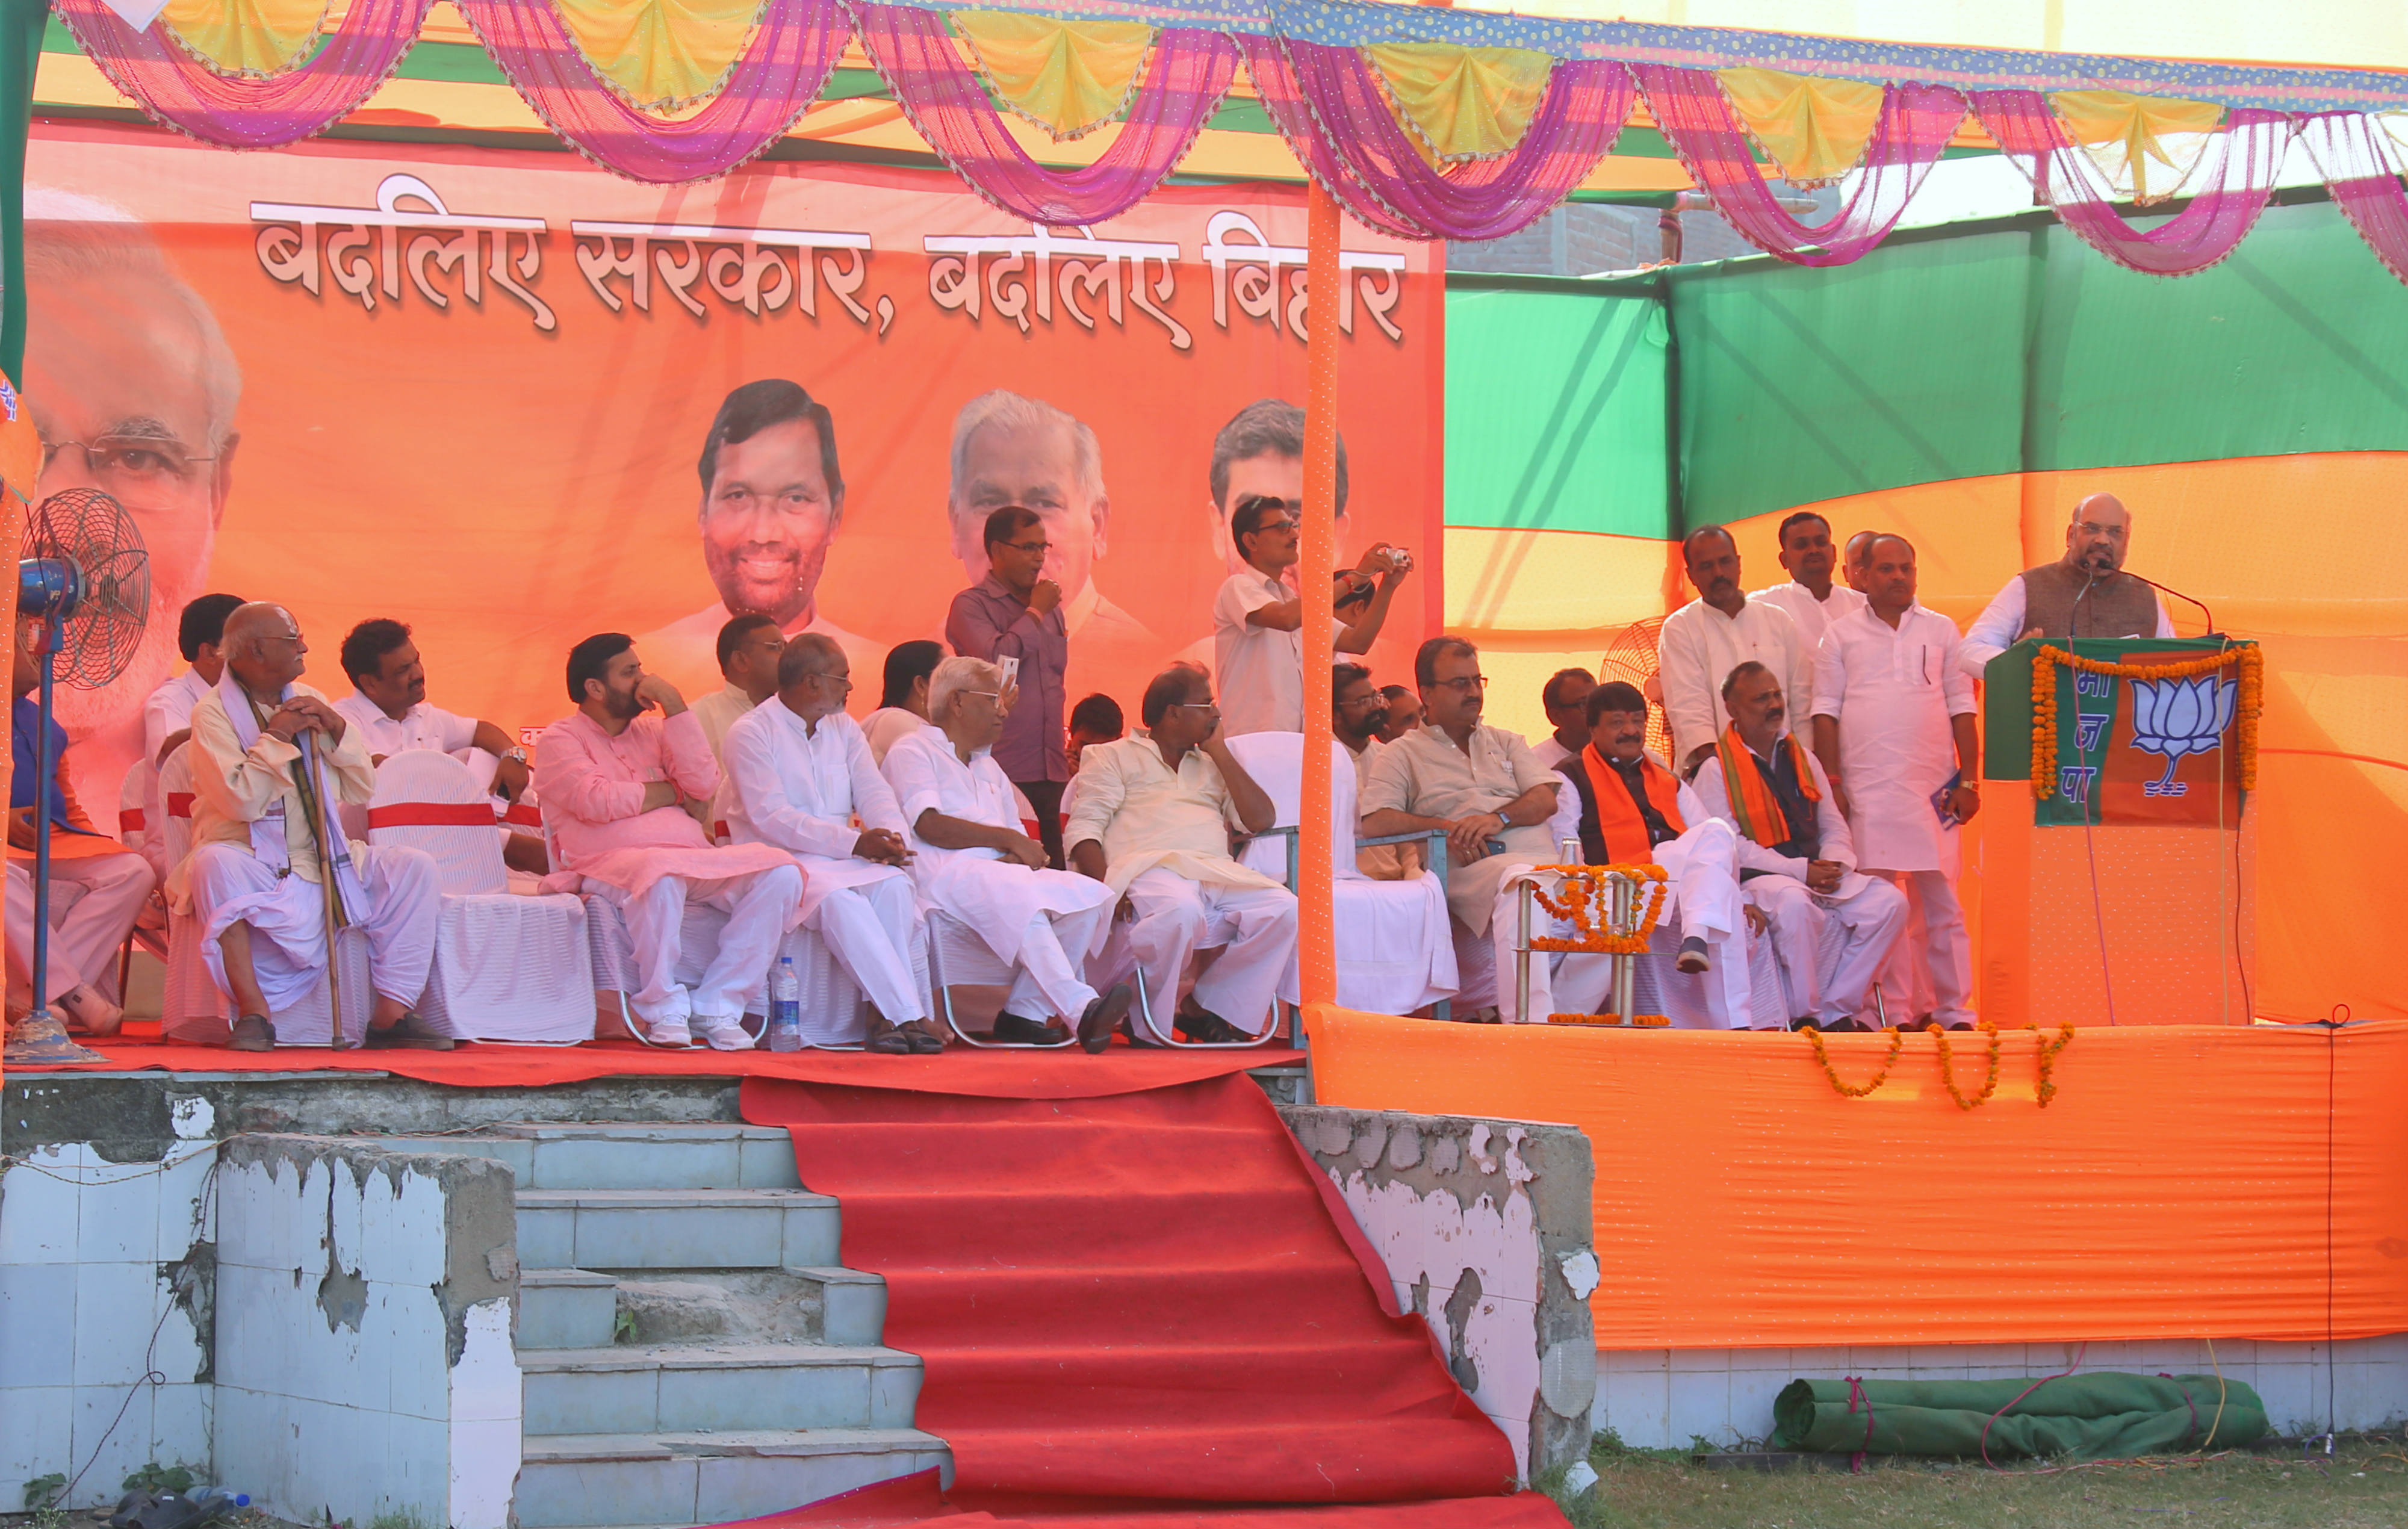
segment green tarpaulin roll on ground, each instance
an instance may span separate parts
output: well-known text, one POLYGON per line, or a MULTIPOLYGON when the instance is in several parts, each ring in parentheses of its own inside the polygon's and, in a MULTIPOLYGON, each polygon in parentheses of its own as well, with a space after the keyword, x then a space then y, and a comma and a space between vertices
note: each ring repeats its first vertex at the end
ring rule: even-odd
POLYGON ((1809 1452, 1975 1456, 1986 1451, 1989 1458, 2061 1457, 2076 1460, 2117 1459, 2247 1445, 2269 1429, 2262 1401, 2249 1386, 2210 1376, 2157 1377, 2104 1372, 2049 1379, 2017 1401, 2029 1379, 1928 1381, 1798 1379, 1775 1398, 1772 1450, 1809 1452))

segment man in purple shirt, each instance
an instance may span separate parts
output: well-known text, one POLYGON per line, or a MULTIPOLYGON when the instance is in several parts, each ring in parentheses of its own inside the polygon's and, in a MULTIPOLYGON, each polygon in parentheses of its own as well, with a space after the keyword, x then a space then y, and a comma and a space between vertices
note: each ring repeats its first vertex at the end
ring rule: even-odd
POLYGON ((1042 575, 1050 545, 1039 515, 1022 505, 1006 505, 990 512, 984 525, 984 550, 991 568, 985 579, 954 597, 946 624, 946 641, 955 654, 992 662, 1017 659, 1017 696, 992 755, 1037 812, 1041 840, 1054 868, 1064 868, 1059 804, 1069 775, 1065 748, 1065 673, 1069 650, 1060 585, 1042 575))

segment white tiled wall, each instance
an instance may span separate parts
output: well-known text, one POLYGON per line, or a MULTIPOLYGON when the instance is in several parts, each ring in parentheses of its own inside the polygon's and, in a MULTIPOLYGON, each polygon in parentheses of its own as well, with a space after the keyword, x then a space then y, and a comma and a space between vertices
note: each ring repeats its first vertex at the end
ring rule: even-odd
POLYGON ((436 1289, 446 1281, 446 1201, 438 1181, 406 1170, 356 1173, 349 1163, 268 1161, 228 1165, 219 1176, 218 1465, 226 1477, 280 1517, 366 1522, 394 1512, 457 1529, 503 1529, 520 1452, 519 1375, 509 1348, 509 1301, 486 1301, 467 1314, 468 1340, 456 1366, 448 1359, 446 1317, 436 1289), (330 1267, 366 1281, 356 1326, 329 1313, 320 1296, 330 1267))
POLYGON ((18 1508, 17 1485, 53 1473, 78 1479, 69 1507, 114 1504, 126 1476, 149 1463, 191 1465, 206 1474, 210 1459, 211 1397, 200 1378, 206 1360, 192 1318, 175 1305, 162 1265, 181 1260, 215 1232, 201 1192, 216 1150, 205 1140, 171 1150, 165 1163, 112 1163, 81 1143, 36 1149, 0 1179, 0 1512, 18 1508))
POLYGON ((1897 1379, 2034 1379, 2064 1371, 2078 1360, 2083 1370, 2224 1374, 2258 1391, 2275 1431, 2286 1437, 2322 1432, 2329 1422, 2343 1430, 2372 1428, 2408 1418, 2408 1334, 2322 1344, 2226 1339, 2210 1346, 2201 1339, 2028 1344, 1897 1346, 1810 1349, 1600 1350, 1592 1427, 1613 1430, 1627 1445, 1643 1448, 1685 1448, 1697 1437, 1725 1449, 1764 1439, 1772 1432, 1772 1398, 1792 1379, 1851 1376, 1897 1379))

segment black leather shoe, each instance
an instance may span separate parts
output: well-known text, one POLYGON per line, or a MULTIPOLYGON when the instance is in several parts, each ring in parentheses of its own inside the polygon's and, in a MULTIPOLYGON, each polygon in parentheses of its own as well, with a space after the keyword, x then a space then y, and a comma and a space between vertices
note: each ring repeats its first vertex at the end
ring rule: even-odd
POLYGON ((1242 1042, 1250 1038, 1220 1017, 1207 1011, 1198 1010, 1176 1015, 1173 1026, 1178 1034, 1192 1042, 1213 1044, 1242 1042))
POLYGON ((1059 1045, 1068 1039, 1068 1032, 1061 1026, 1006 1012, 997 1015, 990 1036, 995 1043, 1039 1046, 1059 1045))
POLYGON ((1133 998, 1127 983, 1115 985, 1092 1002, 1081 1018, 1078 1034, 1082 1049, 1090 1054, 1099 1054, 1106 1050, 1115 1030, 1121 1027, 1128 1013, 1133 998))

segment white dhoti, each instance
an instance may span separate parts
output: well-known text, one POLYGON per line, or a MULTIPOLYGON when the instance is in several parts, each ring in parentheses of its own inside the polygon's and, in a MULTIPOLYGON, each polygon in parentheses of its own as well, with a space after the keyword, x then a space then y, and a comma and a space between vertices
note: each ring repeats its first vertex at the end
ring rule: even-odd
POLYGON ((797 922, 817 934, 874 1009, 889 1023, 903 1024, 927 1018, 926 1001, 916 974, 926 971, 925 933, 910 877, 904 869, 857 858, 797 854, 805 877, 797 922))
MULTIPOLYGON (((1755 1022, 1749 963, 1749 932, 1737 877, 1735 831, 1721 819, 1707 819, 1676 837, 1654 846, 1655 862, 1666 870, 1668 892, 1658 928, 1678 922, 1684 935, 1704 939, 1713 967, 1703 978, 1710 1011, 1723 1028, 1750 1028, 1755 1022)), ((1519 884, 1526 879, 1499 868, 1488 932, 1496 952, 1500 1016, 1507 1022, 1520 1022, 1516 973, 1519 884)), ((1557 964, 1532 958, 1529 1022, 1543 1022, 1555 1005, 1555 985, 1558 980, 1590 1003, 1606 991, 1611 956, 1569 953, 1557 964)), ((1535 908, 1532 935, 1565 938, 1573 932, 1570 924, 1535 908)), ((1498 856, 1521 866, 1539 863, 1527 856, 1498 856)), ((1465 869, 1475 872, 1491 864, 1484 859, 1465 869)))
MULTIPOLYGON (((229 993, 221 942, 224 929, 238 921, 250 926, 252 973, 271 1015, 305 1002, 327 969, 325 890, 296 875, 280 876, 243 846, 220 843, 193 850, 187 874, 194 915, 199 922, 204 962, 221 992, 229 993)), ((413 1007, 424 994, 439 918, 440 888, 437 864, 423 851, 399 847, 354 845, 351 852, 369 906, 360 924, 368 938, 372 983, 378 994, 413 1007)))
POLYGON ((1811 1019, 1821 1024, 1856 1017, 1866 1005, 1868 992, 1892 948, 1906 915, 1906 897, 1885 880, 1853 873, 1842 876, 1836 894, 1817 895, 1801 879, 1780 874, 1760 875, 1743 883, 1748 898, 1766 915, 1792 1010, 1790 1019, 1811 1019))
POLYGON ((1928 1016, 1942 1025, 1972 1022, 1970 934, 1950 872, 1939 869, 1908 871, 1870 870, 1865 874, 1889 878, 1906 896, 1905 936, 1895 939, 1880 973, 1892 1023, 1928 1016), (1919 915, 1923 936, 1914 938, 1913 924, 1919 915), (1922 995, 1928 991, 1928 1008, 1922 1007, 1922 995))
POLYGON ((1108 884, 1076 873, 1033 868, 1012 862, 955 851, 935 865, 924 851, 920 890, 929 904, 969 929, 1002 961, 1014 965, 1014 978, 1002 1011, 1040 1022, 1052 1015, 1074 1026, 1098 995, 1082 975, 1086 956, 1102 944, 1117 900, 1108 884))
POLYGON ((803 871, 791 864, 715 879, 662 874, 638 893, 589 876, 583 889, 613 903, 623 912, 639 977, 639 990, 625 996, 630 1007, 648 1025, 682 1025, 695 1018, 729 1022, 740 1020, 749 995, 759 991, 784 932, 794 922, 803 887, 803 871), (688 903, 703 903, 728 915, 715 953, 691 992, 676 980, 683 915, 688 903))
POLYGON ((1218 949, 1198 977, 1193 993, 1197 1006, 1252 1036, 1264 1028, 1279 997, 1294 1001, 1297 899, 1283 888, 1205 883, 1159 866, 1138 875, 1126 889, 1136 915, 1128 932, 1130 946, 1144 980, 1151 1019, 1143 1008, 1132 1009, 1131 1020, 1155 1041, 1169 1041, 1180 982, 1193 951, 1218 949))
MULTIPOLYGON (((44 1005, 81 984, 100 984, 112 976, 115 956, 147 906, 156 879, 150 862, 138 854, 124 853, 52 860, 50 869, 51 882, 79 884, 84 892, 51 930, 47 952, 46 993, 28 1001, 31 1007, 44 1005)), ((34 865, 12 861, 7 865, 5 904, 6 965, 9 992, 30 993, 35 904, 34 865)))

